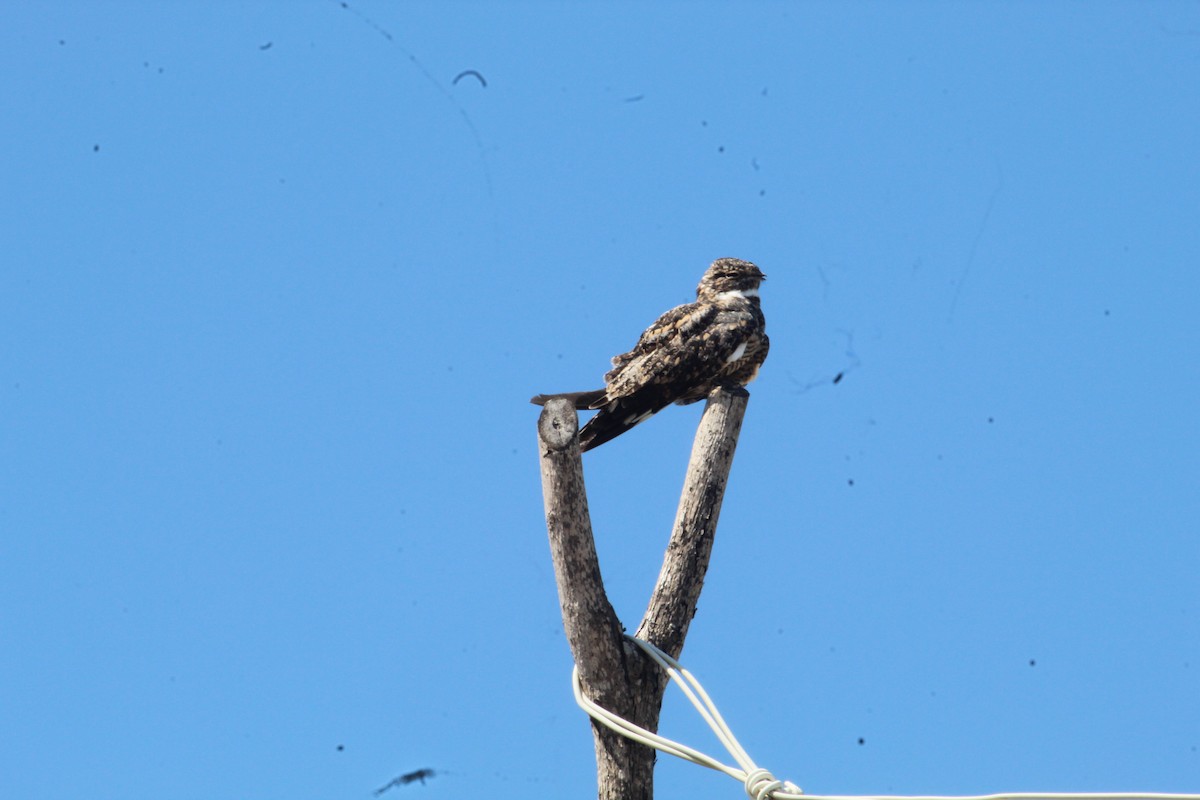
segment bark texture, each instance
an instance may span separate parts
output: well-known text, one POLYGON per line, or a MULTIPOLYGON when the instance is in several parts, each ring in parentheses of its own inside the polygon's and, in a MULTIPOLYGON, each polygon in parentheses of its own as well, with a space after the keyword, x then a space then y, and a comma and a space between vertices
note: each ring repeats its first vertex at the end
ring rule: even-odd
MULTIPOLYGON (((591 527, 578 440, 578 415, 570 402, 560 399, 547 400, 538 422, 539 449, 546 520, 565 630, 585 694, 600 705, 649 730, 656 732, 667 676, 627 639, 605 592, 591 527)), ((636 634, 678 659, 696 607, 710 557, 725 488, 748 399, 746 391, 719 389, 710 394, 692 450, 679 507, 657 583, 636 634)), ((654 751, 593 722, 600 800, 652 800, 654 751)))

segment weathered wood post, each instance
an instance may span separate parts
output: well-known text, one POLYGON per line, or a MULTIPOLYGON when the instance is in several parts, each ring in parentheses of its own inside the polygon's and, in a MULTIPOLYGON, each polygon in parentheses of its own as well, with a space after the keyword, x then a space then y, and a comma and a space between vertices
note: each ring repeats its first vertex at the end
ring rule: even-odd
MULTIPOLYGON (((591 528, 577 434, 579 419, 571 403, 560 398, 547 401, 537 423, 546 522, 567 640, 579 670, 582 689, 594 702, 648 730, 656 732, 667 676, 624 637, 622 627, 605 593, 591 528)), ((636 634, 678 659, 695 610, 707 568, 727 480, 749 396, 743 389, 717 389, 709 396, 694 443, 678 510, 659 577, 636 634)), ((652 800, 654 751, 593 722, 600 800, 652 800)))

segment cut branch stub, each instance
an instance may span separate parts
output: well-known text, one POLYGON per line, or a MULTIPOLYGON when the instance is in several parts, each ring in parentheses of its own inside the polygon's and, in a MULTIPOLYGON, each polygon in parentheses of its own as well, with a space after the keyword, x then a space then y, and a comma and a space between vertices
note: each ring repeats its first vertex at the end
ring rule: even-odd
POLYGON ((570 446, 578 432, 578 416, 571 402, 561 398, 554 398, 546 401, 538 420, 539 439, 542 444, 554 450, 564 450, 570 446))

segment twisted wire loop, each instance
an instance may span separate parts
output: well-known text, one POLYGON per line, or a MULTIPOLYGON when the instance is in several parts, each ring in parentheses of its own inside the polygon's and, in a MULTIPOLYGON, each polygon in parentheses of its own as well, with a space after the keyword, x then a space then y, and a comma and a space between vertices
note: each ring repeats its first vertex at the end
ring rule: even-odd
POLYGON ((744 784, 747 793, 752 800, 771 800, 780 796, 780 793, 793 794, 798 795, 802 794, 800 788, 787 781, 780 781, 766 769, 756 768, 746 774, 744 784))
POLYGON ((788 781, 780 781, 770 772, 757 766, 737 740, 700 683, 675 659, 651 643, 631 636, 626 636, 666 672, 670 680, 678 686, 741 768, 724 764, 710 756, 640 727, 598 705, 583 693, 577 665, 572 673, 573 691, 578 705, 597 722, 632 740, 707 768, 722 772, 743 783, 747 794, 753 800, 1200 800, 1200 794, 1141 792, 1069 793, 1010 793, 964 796, 910 795, 826 795, 804 794, 800 787, 788 781))
POLYGON ((583 693, 577 665, 572 674, 573 690, 577 704, 597 722, 632 740, 707 768, 722 772, 743 783, 751 800, 806 800, 800 788, 791 782, 779 781, 769 771, 759 768, 740 744, 699 682, 675 659, 651 643, 631 636, 627 636, 666 672, 668 676, 682 691, 736 761, 740 767, 727 765, 702 752, 649 731, 601 707, 583 693))

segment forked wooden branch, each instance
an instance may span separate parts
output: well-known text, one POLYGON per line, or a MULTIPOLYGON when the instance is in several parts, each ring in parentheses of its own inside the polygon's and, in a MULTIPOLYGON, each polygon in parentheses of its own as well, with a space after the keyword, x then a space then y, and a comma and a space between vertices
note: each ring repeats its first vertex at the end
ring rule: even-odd
MULTIPOLYGON (((585 693, 598 704, 649 730, 656 730, 667 678, 658 667, 624 639, 623 629, 605 593, 591 528, 577 435, 579 418, 568 400, 548 400, 538 420, 539 448, 546 520, 565 630, 585 693)), ((675 657, 680 656, 707 569, 726 484, 748 399, 746 391, 717 389, 710 395, 695 439, 677 515, 660 574, 637 634, 675 657)), ((654 751, 593 722, 600 800, 652 800, 654 751)))

